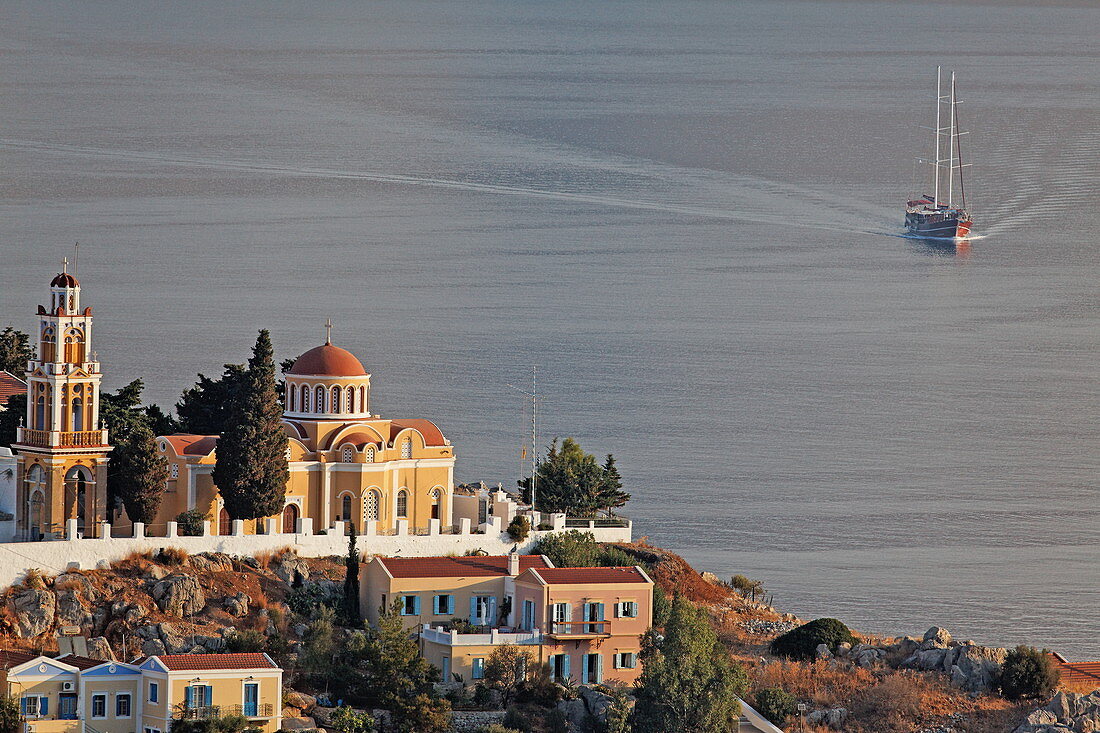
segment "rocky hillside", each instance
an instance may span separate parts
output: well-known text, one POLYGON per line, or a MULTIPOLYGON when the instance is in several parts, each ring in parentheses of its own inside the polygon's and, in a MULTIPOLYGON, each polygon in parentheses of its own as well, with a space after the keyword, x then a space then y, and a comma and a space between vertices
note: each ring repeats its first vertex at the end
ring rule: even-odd
POLYGON ((68 572, 54 577, 32 572, 24 582, 5 591, 0 616, 0 643, 6 648, 21 648, 52 652, 57 650, 56 633, 63 627, 77 628, 89 639, 89 654, 97 658, 126 660, 147 654, 220 651, 226 648, 226 636, 248 629, 268 635, 284 634, 293 645, 299 636, 286 622, 290 617, 285 600, 293 584, 309 580, 336 585, 344 577, 340 558, 304 559, 288 550, 266 556, 237 558, 211 552, 193 556, 171 551, 136 555, 100 570, 68 572))
POLYGON ((699 573, 681 557, 652 546, 639 544, 620 546, 651 567, 651 575, 667 594, 681 593, 709 609, 712 622, 728 648, 750 672, 753 688, 748 701, 758 689, 778 686, 809 705, 806 729, 820 732, 840 730, 856 733, 912 732, 933 733, 1005 733, 1022 724, 1034 705, 1008 702, 991 689, 1007 650, 953 639, 947 630, 934 626, 919 636, 885 638, 856 632, 857 645, 842 644, 835 656, 822 646, 815 662, 795 662, 774 657, 769 650, 770 640, 804 622, 758 601, 754 602, 709 573, 699 573))

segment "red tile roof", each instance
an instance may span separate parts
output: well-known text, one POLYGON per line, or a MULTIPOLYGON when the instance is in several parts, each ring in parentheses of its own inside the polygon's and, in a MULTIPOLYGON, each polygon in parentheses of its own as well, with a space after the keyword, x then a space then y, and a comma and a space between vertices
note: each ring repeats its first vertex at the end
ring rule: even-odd
POLYGON ((105 660, 96 659, 72 654, 67 654, 54 658, 59 661, 82 670, 89 669, 105 663, 105 660))
POLYGON ((1081 683, 1092 684, 1100 688, 1100 662, 1081 662, 1077 663, 1065 661, 1056 656, 1056 661, 1060 667, 1062 683, 1076 684, 1081 683))
POLYGON ((391 444, 400 431, 409 428, 416 430, 422 434, 425 440, 426 446, 445 446, 447 443, 439 428, 432 421, 425 419, 421 419, 412 418, 391 421, 391 429, 390 438, 391 444))
POLYGON ((11 396, 18 394, 27 394, 27 385, 25 381, 7 371, 0 371, 0 408, 4 407, 11 396))
MULTIPOLYGON (((467 577, 487 577, 504 576, 508 574, 508 556, 463 556, 454 557, 381 558, 377 558, 394 578, 467 577)), ((522 555, 520 559, 520 573, 532 567, 541 570, 552 567, 543 555, 522 555)))
POLYGON ((196 455, 205 456, 214 450, 219 436, 208 436, 192 434, 174 434, 160 437, 171 444, 177 455, 196 455))
POLYGON ((538 569, 537 573, 547 584, 580 584, 649 582, 648 578, 635 567, 594 567, 592 568, 558 568, 538 569))
POLYGON ((325 344, 309 350, 301 355, 294 363, 288 373, 292 375, 339 376, 354 377, 368 375, 359 360, 349 351, 329 344, 325 344))
POLYGON ((191 654, 157 655, 161 663, 171 671, 184 670, 222 670, 245 669, 275 669, 279 668, 263 653, 211 653, 209 654, 191 654))
POLYGON ((0 650, 0 669, 8 669, 36 658, 40 655, 19 651, 0 650))

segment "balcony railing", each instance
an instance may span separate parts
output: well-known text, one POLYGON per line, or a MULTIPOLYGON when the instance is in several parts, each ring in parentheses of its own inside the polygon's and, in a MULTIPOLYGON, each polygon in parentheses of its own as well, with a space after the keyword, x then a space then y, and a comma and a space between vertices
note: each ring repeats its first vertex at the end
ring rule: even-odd
POLYGON ((18 442, 28 445, 44 447, 57 447, 72 448, 97 447, 106 444, 105 430, 83 431, 50 431, 19 428, 18 442))
POLYGON ((61 432, 59 443, 61 447, 92 447, 104 444, 103 431, 99 430, 93 431, 61 432))
POLYGON ((177 708, 175 712, 175 718, 181 720, 203 720, 229 716, 241 715, 247 718, 269 718, 274 716, 274 706, 270 703, 249 703, 251 704, 237 705, 184 707, 177 708))
POLYGON ((611 624, 607 621, 570 621, 568 622, 551 622, 549 625, 550 629, 548 633, 552 635, 568 635, 572 636, 581 635, 610 635, 610 630, 611 624))

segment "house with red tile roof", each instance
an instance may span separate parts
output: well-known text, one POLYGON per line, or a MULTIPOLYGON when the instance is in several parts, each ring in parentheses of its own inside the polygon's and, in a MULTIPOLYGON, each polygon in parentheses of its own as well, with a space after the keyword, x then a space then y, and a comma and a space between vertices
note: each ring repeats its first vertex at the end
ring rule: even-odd
POLYGON ((27 382, 18 376, 7 371, 0 371, 0 411, 5 409, 9 398, 15 395, 26 395, 27 391, 27 382))

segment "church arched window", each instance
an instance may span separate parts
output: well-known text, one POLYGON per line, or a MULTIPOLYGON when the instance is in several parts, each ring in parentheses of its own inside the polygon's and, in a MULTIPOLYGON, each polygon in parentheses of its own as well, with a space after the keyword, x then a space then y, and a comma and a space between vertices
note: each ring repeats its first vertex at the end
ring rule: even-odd
POLYGON ((431 490, 431 519, 441 519, 442 494, 439 488, 431 490))
POLYGON ((300 390, 301 410, 303 412, 309 412, 310 391, 308 386, 303 385, 300 390))
POLYGON ((287 410, 291 412, 296 411, 296 403, 297 389, 292 385, 287 385, 287 410))
POLYGON ((371 463, 375 462, 376 458, 375 457, 376 455, 374 446, 367 446, 363 451, 366 463, 371 463))
POLYGON ((74 432, 79 432, 84 430, 84 415, 83 402, 80 397, 74 397, 72 404, 72 426, 71 430, 74 432))
POLYGON ((36 400, 35 411, 35 420, 34 429, 41 430, 46 430, 46 400, 44 394, 40 394, 36 400))
POLYGON ((331 411, 333 414, 337 414, 341 412, 341 399, 342 391, 340 387, 336 386, 331 388, 331 411))
POLYGON ((378 492, 372 489, 367 492, 365 500, 365 521, 377 521, 379 518, 380 497, 378 492))
POLYGON ((402 442, 401 451, 401 458, 406 460, 412 458, 412 438, 407 438, 402 442))
POLYGON ((359 411, 355 406, 355 388, 350 386, 346 390, 346 395, 347 413, 355 413, 359 411))
POLYGON ((345 445, 342 449, 342 463, 352 463, 354 459, 354 448, 349 445, 345 445))
POLYGON ((322 386, 317 386, 315 393, 315 413, 323 413, 326 403, 326 389, 322 386))
POLYGON ((366 398, 366 386, 359 386, 359 412, 367 412, 368 408, 366 398))
POLYGON ((407 518, 408 514, 408 493, 403 489, 398 492, 396 500, 396 513, 398 518, 407 518))
POLYGON ((341 500, 341 515, 340 519, 343 521, 350 521, 352 518, 352 496, 345 494, 341 500))

